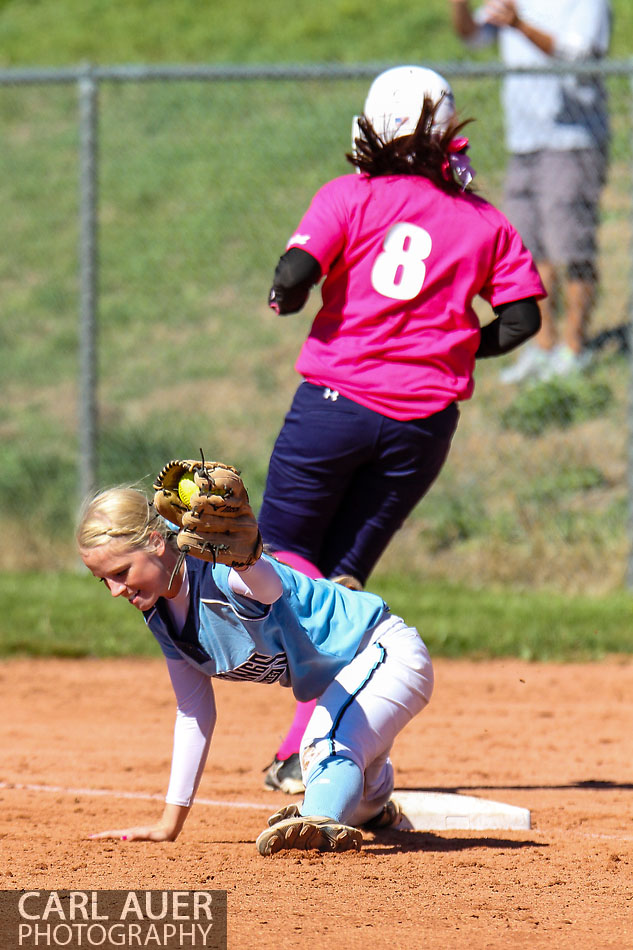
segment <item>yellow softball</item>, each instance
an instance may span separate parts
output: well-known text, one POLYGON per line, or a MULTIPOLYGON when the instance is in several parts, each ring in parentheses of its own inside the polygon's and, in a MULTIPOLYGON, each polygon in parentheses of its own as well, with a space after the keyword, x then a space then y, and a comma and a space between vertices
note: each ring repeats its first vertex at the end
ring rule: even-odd
POLYGON ((180 478, 178 485, 178 493, 181 500, 187 507, 191 508, 191 501, 194 495, 198 493, 199 489, 194 480, 192 474, 185 474, 180 478))

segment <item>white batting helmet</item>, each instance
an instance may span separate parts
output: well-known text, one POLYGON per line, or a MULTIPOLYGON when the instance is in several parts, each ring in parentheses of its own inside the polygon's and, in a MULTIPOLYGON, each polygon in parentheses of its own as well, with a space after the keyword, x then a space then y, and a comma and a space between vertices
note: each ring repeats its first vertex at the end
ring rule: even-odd
POLYGON ((407 65, 388 69, 376 77, 370 88, 365 101, 364 112, 375 130, 384 140, 388 141, 414 132, 420 117, 425 97, 429 98, 435 103, 441 103, 435 117, 434 131, 442 132, 455 113, 454 95, 450 86, 446 79, 433 70, 419 66, 407 65))

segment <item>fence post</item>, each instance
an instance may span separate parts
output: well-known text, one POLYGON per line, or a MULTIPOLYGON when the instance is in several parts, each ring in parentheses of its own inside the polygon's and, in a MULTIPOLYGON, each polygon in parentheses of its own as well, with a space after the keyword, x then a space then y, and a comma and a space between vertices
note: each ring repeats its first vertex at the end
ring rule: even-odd
MULTIPOLYGON (((628 443, 627 452, 628 526, 628 537, 627 588, 633 591, 633 233, 629 239, 629 251, 628 286, 629 296, 627 312, 628 321, 627 334, 629 369, 628 423, 626 430, 628 443)), ((629 75, 629 119, 633 122, 633 75, 629 75)), ((630 169, 633 173, 633 130, 629 135, 629 141, 631 146, 630 169)), ((633 203, 633 177, 629 183, 630 196, 633 203)), ((633 205, 628 216, 633 227, 633 205)))
POLYGON ((82 499, 96 487, 97 391, 96 350, 98 275, 97 195, 98 141, 98 83, 88 65, 78 81, 79 109, 79 210, 80 217, 79 238, 79 272, 80 294, 79 359, 80 363, 78 400, 79 442, 78 481, 82 499))

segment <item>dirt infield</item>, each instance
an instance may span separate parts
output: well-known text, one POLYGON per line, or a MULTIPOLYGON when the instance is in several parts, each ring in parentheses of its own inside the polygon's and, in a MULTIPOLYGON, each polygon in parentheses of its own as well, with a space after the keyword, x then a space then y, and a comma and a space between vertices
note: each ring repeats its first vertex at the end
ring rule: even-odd
POLYGON ((174 701, 162 661, 8 661, 0 664, 3 709, 0 838, 0 885, 2 889, 227 889, 230 948, 343 948, 369 950, 423 948, 633 948, 633 662, 630 658, 589 665, 545 665, 506 661, 487 663, 436 660, 436 690, 430 707, 399 736, 394 752, 398 787, 461 792, 530 808, 533 829, 520 832, 386 832, 380 837, 367 834, 363 852, 334 855, 291 852, 263 859, 253 845, 269 814, 288 799, 262 788, 262 769, 290 719, 294 702, 289 691, 274 687, 217 683, 218 723, 199 798, 179 841, 169 844, 85 840, 91 832, 149 821, 160 813, 170 759, 174 701))

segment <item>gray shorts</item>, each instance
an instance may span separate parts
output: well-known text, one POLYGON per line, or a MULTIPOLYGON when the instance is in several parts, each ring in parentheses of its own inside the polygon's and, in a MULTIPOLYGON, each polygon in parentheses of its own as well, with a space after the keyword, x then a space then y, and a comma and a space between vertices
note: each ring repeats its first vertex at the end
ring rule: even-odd
POLYGON ((524 242, 536 260, 547 260, 554 264, 563 265, 595 261, 600 194, 606 178, 606 155, 599 149, 583 149, 570 151, 542 151, 512 156, 507 167, 505 190, 505 213, 520 233, 524 242))

